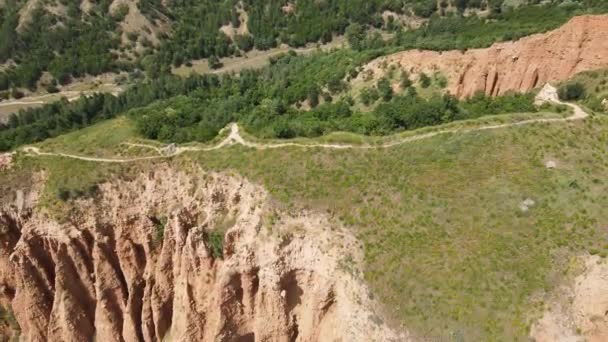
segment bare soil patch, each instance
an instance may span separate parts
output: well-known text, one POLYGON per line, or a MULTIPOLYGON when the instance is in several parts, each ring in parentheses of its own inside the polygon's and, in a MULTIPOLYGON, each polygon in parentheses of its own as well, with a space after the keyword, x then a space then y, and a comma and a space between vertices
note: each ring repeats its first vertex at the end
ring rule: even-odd
POLYGON ((537 342, 570 341, 604 342, 608 340, 608 262, 603 258, 596 256, 581 257, 582 273, 574 279, 572 284, 559 290, 558 294, 549 309, 537 323, 532 328, 531 335, 537 342))

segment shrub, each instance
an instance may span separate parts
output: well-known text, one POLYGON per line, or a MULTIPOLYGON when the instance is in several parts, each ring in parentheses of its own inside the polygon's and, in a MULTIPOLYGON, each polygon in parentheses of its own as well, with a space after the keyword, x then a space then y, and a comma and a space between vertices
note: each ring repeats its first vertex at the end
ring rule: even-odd
POLYGON ((139 37, 137 32, 127 32, 126 35, 128 40, 132 42, 136 42, 138 38, 139 37))
POLYGON ((153 241, 155 245, 160 245, 162 242, 164 238, 164 233, 167 222, 167 218, 163 216, 163 217, 158 218, 154 217, 151 218, 151 220, 154 225, 154 232, 153 241))
POLYGON ((377 86, 379 93, 383 101, 389 101, 392 99, 393 95, 393 90, 391 86, 390 81, 385 77, 383 78, 382 78, 378 81, 377 86))
POLYGON ((419 77, 419 81, 422 88, 428 88, 431 84, 431 80, 429 76, 424 73, 421 73, 419 77))
POLYGON ((377 89, 373 88, 365 88, 363 89, 362 89, 359 95, 360 100, 364 105, 368 106, 372 104, 378 100, 379 96, 377 89))
POLYGON ((222 64, 217 56, 213 55, 214 56, 210 56, 208 60, 208 64, 209 68, 214 69, 218 69, 222 67, 222 64))
POLYGON ((404 70, 401 74, 401 84, 400 84, 402 89, 406 89, 410 87, 412 85, 412 81, 410 80, 410 76, 408 72, 404 70))
POLYGON ((448 83, 448 82, 447 78, 440 73, 436 73, 435 72, 434 77, 435 82, 439 88, 443 89, 447 87, 448 83))
POLYGON ((247 52, 253 49, 254 45, 254 41, 252 36, 247 34, 248 35, 236 35, 234 39, 238 48, 243 51, 247 52))
POLYGON ((52 94, 54 93, 58 93, 59 91, 58 87, 54 84, 50 84, 46 86, 46 90, 47 92, 52 94))
POLYGON ((209 233, 209 247, 211 251, 212 256, 215 258, 223 258, 224 231, 218 231, 214 230, 209 233))
POLYGON ((425 2, 416 4, 413 8, 414 14, 421 17, 427 18, 429 17, 437 11, 437 4, 434 0, 430 2, 425 2))
POLYGON ((20 99, 24 97, 24 93, 20 90, 16 88, 13 88, 11 92, 11 96, 15 99, 20 99))
POLYGON ((69 190, 64 188, 60 188, 57 193, 57 196, 61 201, 65 202, 69 200, 71 196, 70 192, 69 190))
POLYGON ((584 85, 578 82, 573 83, 567 83, 560 86, 558 90, 558 95, 561 100, 566 101, 571 101, 578 100, 584 98, 586 92, 584 85))
POLYGON ((307 95, 307 99, 311 108, 314 108, 318 106, 319 102, 319 90, 316 86, 312 86, 309 90, 307 95))

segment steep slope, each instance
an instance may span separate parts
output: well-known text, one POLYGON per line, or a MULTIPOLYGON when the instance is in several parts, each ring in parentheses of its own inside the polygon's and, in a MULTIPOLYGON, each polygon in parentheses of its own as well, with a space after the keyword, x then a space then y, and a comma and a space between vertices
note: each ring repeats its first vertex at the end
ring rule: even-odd
MULTIPOLYGON (((37 201, 37 190, 26 196, 21 193, 12 205, 5 206, 0 213, 0 224, 3 243, 0 247, 0 305, 12 308, 26 341, 163 341, 306 341, 366 338, 390 339, 398 337, 376 321, 366 288, 356 279, 357 269, 351 264, 345 264, 344 258, 358 248, 354 239, 323 216, 303 212, 291 215, 277 213, 268 206, 267 195, 262 189, 239 178, 216 174, 192 174, 161 168, 133 180, 120 180, 101 185, 95 199, 79 201, 67 219, 60 222, 30 207, 37 201), (353 275, 343 270, 349 266, 353 275)), ((354 261, 361 257, 351 254, 354 261)))
POLYGON ((548 82, 567 80, 579 72, 601 68, 608 65, 608 40, 605 35, 608 30, 608 15, 575 17, 562 27, 545 34, 539 34, 524 38, 518 41, 494 44, 491 48, 470 50, 465 52, 459 51, 438 52, 417 50, 401 52, 376 59, 367 65, 359 78, 364 78, 370 69, 377 78, 382 77, 387 66, 394 65, 413 74, 442 72, 449 79, 448 91, 459 97, 468 97, 480 91, 493 96, 502 95, 510 91, 527 92, 548 82))

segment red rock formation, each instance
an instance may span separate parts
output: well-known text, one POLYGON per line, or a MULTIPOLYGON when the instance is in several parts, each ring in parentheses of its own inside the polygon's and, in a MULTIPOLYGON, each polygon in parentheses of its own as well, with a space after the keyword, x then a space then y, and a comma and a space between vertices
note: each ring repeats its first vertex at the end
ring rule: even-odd
POLYGON ((401 52, 374 60, 364 68, 373 70, 376 77, 382 76, 381 65, 396 65, 414 74, 422 72, 431 73, 439 71, 449 78, 448 91, 459 97, 468 97, 481 90, 488 95, 501 95, 511 91, 526 92, 543 85, 548 82, 567 80, 579 72, 601 68, 608 66, 608 16, 604 15, 576 17, 560 28, 544 34, 537 34, 512 42, 498 43, 487 49, 477 49, 464 52, 457 51, 441 52, 412 50, 401 52))
POLYGON ((276 341, 361 340, 400 338, 391 333, 386 326, 374 323, 367 289, 355 277, 339 269, 340 260, 353 252, 355 260, 361 260, 354 238, 322 216, 303 213, 295 215, 271 214, 265 191, 236 177, 198 173, 193 176, 163 168, 134 180, 114 182, 102 185, 95 199, 79 200, 66 220, 58 221, 37 210, 28 210, 23 203, 4 204, 0 211, 0 305, 13 309, 25 341, 276 341), (209 236, 215 231, 225 232, 222 259, 213 253, 209 236))

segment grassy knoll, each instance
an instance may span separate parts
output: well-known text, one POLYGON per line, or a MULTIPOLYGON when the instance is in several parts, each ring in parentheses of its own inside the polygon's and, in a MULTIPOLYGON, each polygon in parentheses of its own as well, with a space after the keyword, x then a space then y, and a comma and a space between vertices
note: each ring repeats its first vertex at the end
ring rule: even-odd
POLYGON ((15 199, 17 188, 26 192, 36 187, 43 180, 43 187, 39 205, 48 209, 50 213, 60 219, 64 217, 70 209, 68 200, 89 196, 94 196, 97 190, 97 185, 118 176, 125 177, 133 165, 109 164, 83 161, 65 158, 53 157, 39 157, 35 158, 18 155, 10 171, 0 172, 1 189, 0 200, 9 202, 15 199))
MULTIPOLYGON (((329 213, 352 229, 363 242, 365 254, 365 277, 394 325, 403 325, 417 334, 429 337, 450 336, 467 340, 526 340, 530 323, 544 308, 545 295, 568 276, 568 265, 573 256, 589 253, 605 256, 608 251, 608 215, 606 211, 608 168, 608 117, 596 116, 581 122, 529 125, 489 131, 447 134, 386 149, 342 150, 290 148, 258 150, 238 146, 210 152, 185 154, 172 161, 179 165, 198 163, 206 170, 235 172, 265 186, 279 205, 294 209, 309 208, 329 213), (528 198, 536 203, 527 211, 521 211, 520 204, 528 198), (550 160, 557 162, 557 169, 547 169, 544 164, 550 160)), ((97 182, 119 175, 125 177, 154 166, 152 162, 120 165, 83 162, 61 158, 40 158, 18 157, 14 171, 0 173, 2 181, 39 168, 48 176, 42 204, 55 210, 63 208, 61 190, 67 189, 76 196, 87 195, 97 182)))
MULTIPOLYGON (((42 149, 52 151, 97 157, 112 157, 118 154, 127 156, 131 149, 121 144, 131 140, 137 136, 136 130, 133 123, 125 117, 118 118, 101 122, 77 131, 66 134, 53 139, 47 140, 39 144, 42 149)), ((138 150, 136 155, 141 155, 145 152, 153 154, 153 150, 142 151, 138 150)))

